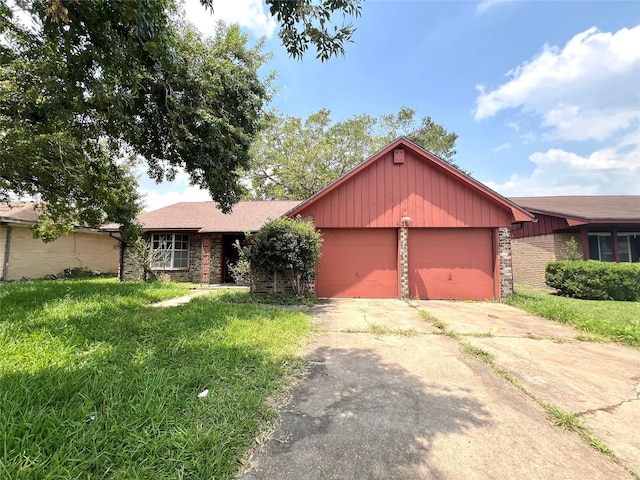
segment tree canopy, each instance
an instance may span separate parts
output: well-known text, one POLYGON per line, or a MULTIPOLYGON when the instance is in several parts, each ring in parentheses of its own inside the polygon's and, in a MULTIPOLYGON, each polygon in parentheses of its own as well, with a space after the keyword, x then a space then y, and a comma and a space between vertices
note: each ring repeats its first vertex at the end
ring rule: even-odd
MULTIPOLYGON (((140 204, 132 169, 135 162, 146 162, 150 177, 158 182, 175 177, 177 169, 185 169, 192 184, 208 189, 212 197, 226 212, 239 198, 241 189, 239 170, 248 166, 249 148, 260 127, 260 119, 270 91, 269 80, 260 78, 258 70, 267 60, 259 44, 250 48, 247 36, 236 26, 219 25, 213 38, 204 39, 183 20, 177 0, 132 1, 124 0, 0 0, 0 201, 29 196, 41 202, 41 221, 59 225, 81 224, 95 227, 106 221, 118 222, 131 232, 140 204)), ((268 0, 269 8, 281 25, 280 37, 292 56, 301 57, 310 44, 315 46, 321 59, 342 53, 354 30, 351 25, 330 29, 332 12, 359 16, 361 0, 285 1, 268 0)), ((52 238, 64 230, 47 229, 52 238)), ((213 8, 214 0, 201 0, 204 5, 213 8)))
POLYGON ((404 136, 457 168, 454 160, 457 135, 448 131, 429 117, 425 117, 418 121, 415 110, 401 107, 397 114, 384 115, 378 118, 363 114, 338 122, 333 121, 329 110, 323 109, 309 116, 306 120, 273 112, 265 117, 265 128, 261 131, 251 149, 251 164, 246 174, 251 184, 249 198, 260 199, 306 199, 356 166, 397 137, 404 136))

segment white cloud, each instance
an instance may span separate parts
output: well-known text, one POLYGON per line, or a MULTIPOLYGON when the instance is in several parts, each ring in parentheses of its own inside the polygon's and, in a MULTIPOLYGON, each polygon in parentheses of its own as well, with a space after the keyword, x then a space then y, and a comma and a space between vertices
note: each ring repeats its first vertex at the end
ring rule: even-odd
POLYGON ((493 148, 492 147, 492 152, 498 152, 510 149, 512 148, 512 145, 509 143, 504 143, 500 145, 493 148))
POLYGON ((488 186, 506 196, 574 195, 597 195, 640 194, 640 130, 627 136, 615 147, 598 150, 587 156, 583 156, 560 149, 550 149, 545 152, 536 152, 528 158, 536 166, 530 176, 514 174, 504 184, 491 181, 483 182, 488 186))
POLYGON ((537 140, 537 136, 535 132, 531 131, 530 131, 525 134, 521 135, 521 139, 523 140, 523 144, 528 144, 533 142, 537 140))
POLYGON ((506 126, 515 130, 515 131, 519 131, 520 128, 518 123, 516 122, 509 122, 505 124, 506 126))
POLYGON ((507 73, 508 81, 490 92, 482 85, 477 86, 479 93, 474 118, 478 120, 492 117, 502 110, 520 108, 523 112, 542 117, 541 126, 552 129, 549 135, 553 138, 572 140, 596 139, 603 140, 618 132, 631 127, 640 117, 640 90, 638 82, 640 75, 640 25, 630 29, 624 28, 615 33, 600 32, 594 27, 574 36, 563 48, 545 45, 541 53, 531 60, 518 66, 507 73))
POLYGON ((513 1, 511 0, 482 0, 484 1, 480 2, 476 8, 476 14, 481 15, 487 11, 490 8, 496 5, 496 4, 503 3, 509 1, 513 1))
POLYGON ((215 24, 217 20, 222 20, 228 23, 236 23, 250 30, 255 36, 260 37, 265 36, 270 39, 276 28, 276 22, 265 9, 262 0, 215 0, 213 5, 214 9, 213 15, 201 5, 200 0, 186 0, 184 5, 186 14, 186 19, 193 24, 205 35, 211 35, 215 29, 215 24))
POLYGON ((602 141, 610 137, 615 133, 628 128, 640 118, 640 109, 614 109, 588 110, 584 111, 577 105, 560 105, 545 114, 542 126, 554 127, 553 132, 546 137, 553 139, 558 138, 577 141, 592 139, 602 141))

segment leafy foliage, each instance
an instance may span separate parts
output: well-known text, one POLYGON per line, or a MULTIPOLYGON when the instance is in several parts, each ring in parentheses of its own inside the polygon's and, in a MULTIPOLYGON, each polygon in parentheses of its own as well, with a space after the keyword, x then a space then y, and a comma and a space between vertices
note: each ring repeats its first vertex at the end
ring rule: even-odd
POLYGON ((309 197, 352 169, 374 153, 399 136, 403 136, 455 166, 453 159, 456 152, 454 148, 457 135, 449 132, 442 126, 437 124, 429 117, 423 118, 419 124, 416 120, 415 110, 403 108, 396 114, 384 115, 379 119, 366 115, 358 115, 344 121, 333 122, 328 109, 322 109, 305 120, 272 112, 265 118, 265 128, 259 135, 251 150, 251 164, 247 174, 252 184, 251 197, 255 199, 290 199, 301 200, 309 197))
POLYGON ((640 301, 640 264, 623 264, 593 261, 557 261, 547 264, 545 275, 546 282, 549 286, 558 290, 560 294, 581 299, 603 300, 640 301))
POLYGON ((576 261, 583 260, 583 255, 580 250, 578 242, 574 239, 576 238, 572 236, 570 239, 565 242, 565 246, 563 254, 565 260, 576 261))
POLYGON ((278 293, 277 286, 277 277, 278 273, 289 276, 295 295, 301 295, 307 292, 315 277, 317 263, 320 256, 321 236, 312 223, 301 218, 280 218, 269 221, 256 235, 250 254, 252 268, 255 272, 274 276, 274 293, 278 293))
POLYGON ((252 283, 252 274, 250 256, 250 246, 245 244, 244 245, 237 239, 232 246, 238 251, 238 261, 232 264, 228 262, 228 268, 231 276, 237 285, 246 286, 250 286, 252 283))
POLYGON ((0 27, 4 40, 0 45, 0 201, 6 201, 12 196, 31 196, 43 202, 42 216, 60 224, 82 223, 94 227, 108 220, 131 226, 140 206, 131 166, 134 160, 143 159, 153 180, 173 179, 179 167, 189 174, 191 182, 209 190, 213 199, 226 211, 238 200, 241 190, 238 169, 248 164, 250 143, 257 132, 264 102, 269 98, 268 85, 257 73, 266 60, 259 46, 248 48, 248 37, 235 27, 219 24, 213 38, 206 40, 180 19, 174 0, 158 0, 153 2, 26 0, 18 3, 36 24, 34 28, 24 26, 14 7, 3 1, 0 5, 0 27))
POLYGON ((359 17, 361 13, 361 6, 362 0, 323 0, 319 1, 305 0, 266 0, 266 4, 269 5, 270 12, 280 24, 279 37, 290 55, 295 58, 301 59, 309 45, 313 45, 317 53, 316 57, 324 61, 333 56, 344 55, 344 44, 350 42, 355 29, 352 24, 344 24, 339 28, 335 25, 333 31, 329 28, 332 15, 336 12, 342 12, 343 17, 348 16, 359 17))

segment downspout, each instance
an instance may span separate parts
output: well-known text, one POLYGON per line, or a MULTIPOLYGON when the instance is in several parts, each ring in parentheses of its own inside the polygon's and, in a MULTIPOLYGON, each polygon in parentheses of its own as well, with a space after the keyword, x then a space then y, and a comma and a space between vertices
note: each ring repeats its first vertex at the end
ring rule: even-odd
POLYGON ((6 239, 4 255, 2 273, 0 277, 0 281, 6 281, 8 277, 8 273, 10 252, 10 245, 12 228, 8 224, 4 223, 0 223, 0 227, 5 226, 6 228, 6 239))
POLYGON ((113 235, 113 232, 109 232, 109 236, 115 239, 119 242, 119 260, 118 279, 121 283, 124 279, 124 255, 125 251, 126 243, 121 237, 117 237, 113 235))

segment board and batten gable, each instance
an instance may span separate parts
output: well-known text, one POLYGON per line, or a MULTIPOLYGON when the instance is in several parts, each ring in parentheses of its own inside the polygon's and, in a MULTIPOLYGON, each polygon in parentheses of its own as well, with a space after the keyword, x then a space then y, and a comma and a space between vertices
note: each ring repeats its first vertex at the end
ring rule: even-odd
POLYGON ((438 163, 425 161, 425 155, 404 147, 404 162, 394 164, 394 151, 403 147, 399 147, 388 151, 373 161, 367 161, 342 180, 331 185, 332 189, 314 201, 313 197, 294 212, 305 218, 312 218, 317 228, 371 228, 398 227, 403 217, 410 217, 412 227, 432 228, 487 227, 510 227, 514 217, 511 209, 497 203, 488 195, 472 190, 462 177, 469 179, 460 172, 457 177, 438 163))
POLYGON ((533 217, 521 208, 408 140, 401 137, 288 213, 290 217, 300 216, 312 220, 324 237, 315 292, 322 297, 411 298, 428 299, 495 299, 512 293, 512 286, 509 230, 513 223, 531 221, 533 217))

